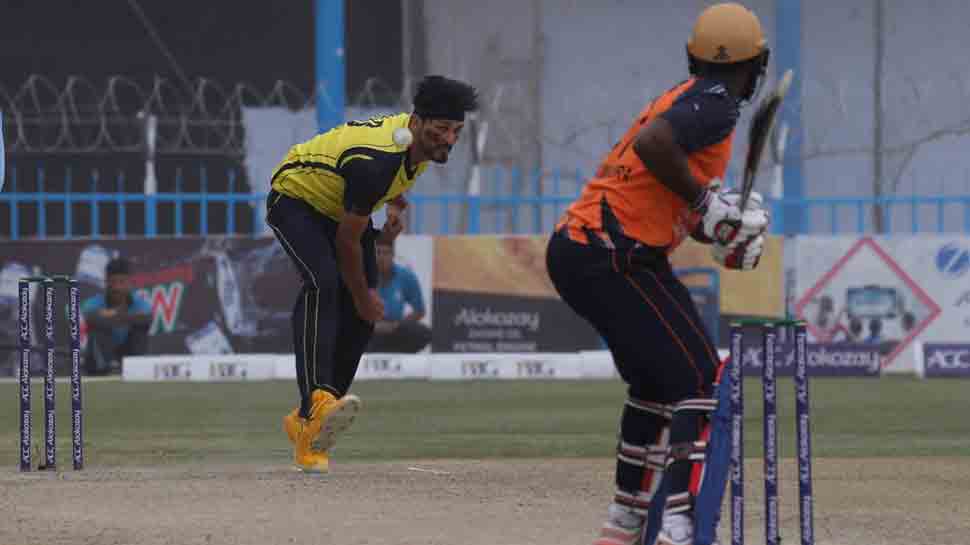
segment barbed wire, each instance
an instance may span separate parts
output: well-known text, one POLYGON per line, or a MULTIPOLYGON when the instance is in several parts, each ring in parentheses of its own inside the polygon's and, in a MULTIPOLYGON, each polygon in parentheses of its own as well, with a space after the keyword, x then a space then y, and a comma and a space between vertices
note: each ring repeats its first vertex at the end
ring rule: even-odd
MULTIPOLYGON (((211 78, 198 78, 187 87, 157 75, 148 85, 119 74, 98 84, 82 76, 70 76, 59 86, 46 76, 34 74, 28 77, 18 88, 8 89, 0 85, 0 104, 6 128, 6 150, 13 155, 22 154, 140 152, 146 149, 145 126, 150 116, 154 116, 157 127, 156 152, 161 154, 218 155, 240 155, 244 153, 242 108, 277 107, 293 111, 317 107, 317 95, 281 79, 265 91, 243 81, 228 87, 211 78)), ((395 90, 378 78, 369 78, 347 106, 366 109, 410 106, 409 95, 395 90)), ((322 105, 333 105, 325 89, 321 89, 322 105)))
POLYGON ((212 79, 198 78, 188 90, 157 75, 149 86, 124 76, 111 76, 100 86, 82 76, 70 76, 61 87, 42 75, 32 75, 17 89, 10 91, 0 86, 0 107, 3 111, 7 152, 11 154, 138 152, 146 150, 145 125, 153 115, 157 123, 156 151, 161 154, 238 155, 244 152, 244 134, 241 111, 243 107, 278 107, 297 110, 313 105, 314 98, 288 82, 278 80, 266 93, 247 83, 238 83, 229 88, 212 79))
MULTIPOLYGON (((158 75, 148 84, 118 75, 97 83, 81 76, 71 76, 58 85, 43 75, 31 75, 17 89, 0 88, 0 107, 3 111, 7 152, 15 156, 21 154, 143 152, 147 149, 146 124, 152 117, 157 127, 156 154, 244 156, 245 148, 244 108, 275 107, 296 111, 317 107, 317 95, 285 81, 277 81, 266 91, 244 82, 228 86, 209 78, 197 78, 188 89, 158 75)), ((578 112, 565 124, 558 124, 555 134, 544 133, 534 108, 527 107, 532 96, 525 81, 501 82, 482 84, 480 118, 489 122, 489 147, 515 151, 541 145, 545 156, 557 154, 578 162, 597 161, 627 127, 634 112, 661 89, 642 89, 642 96, 616 97, 599 96, 606 91, 591 88, 570 99, 576 104, 564 104, 563 111, 578 112), (612 104, 611 109, 591 108, 589 104, 612 104)), ((970 136, 970 74, 955 72, 922 79, 903 75, 885 81, 884 130, 887 136, 883 153, 893 164, 887 171, 886 190, 894 191, 922 147, 942 139, 970 136)), ((809 161, 876 153, 871 142, 866 142, 856 117, 872 114, 870 91, 861 80, 834 79, 807 79, 802 86, 803 116, 813 117, 803 125, 802 159, 809 161)), ((409 110, 413 81, 407 80, 400 91, 378 78, 370 78, 347 100, 346 107, 362 109, 409 110)), ((321 88, 319 103, 325 107, 335 104, 321 88)))

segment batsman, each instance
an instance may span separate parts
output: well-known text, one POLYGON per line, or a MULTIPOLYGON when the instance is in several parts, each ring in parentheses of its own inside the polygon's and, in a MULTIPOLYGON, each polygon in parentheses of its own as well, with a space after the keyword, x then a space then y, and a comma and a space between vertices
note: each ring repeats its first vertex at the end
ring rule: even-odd
POLYGON ((711 246, 712 259, 729 269, 750 270, 759 264, 769 219, 759 194, 752 194, 744 210, 739 209, 740 195, 721 190, 740 108, 753 100, 766 72, 769 53, 758 16, 737 3, 711 5, 698 16, 686 46, 690 77, 646 105, 625 134, 601 162, 596 173, 561 218, 547 247, 547 270, 562 299, 601 334, 628 389, 619 427, 615 477, 616 490, 596 545, 654 545, 694 545, 696 501, 705 473, 706 455, 706 439, 715 407, 714 386, 720 368, 717 352, 688 291, 675 275, 668 257, 688 236, 711 246), (655 513, 659 528, 644 532, 649 512, 655 513))

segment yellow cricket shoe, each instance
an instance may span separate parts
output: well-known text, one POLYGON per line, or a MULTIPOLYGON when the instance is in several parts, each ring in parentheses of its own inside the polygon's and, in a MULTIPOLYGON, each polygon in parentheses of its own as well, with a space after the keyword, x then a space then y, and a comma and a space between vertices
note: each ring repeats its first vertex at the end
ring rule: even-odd
POLYGON ((318 453, 326 452, 336 443, 337 437, 351 426, 361 406, 361 400, 357 396, 349 394, 338 399, 329 392, 319 389, 313 392, 311 398, 312 403, 309 421, 306 431, 312 434, 311 441, 314 451, 318 453))
MULTIPOLYGON (((310 421, 299 416, 298 408, 283 417, 283 428, 294 447, 294 466, 301 471, 311 473, 327 473, 329 469, 329 456, 324 452, 316 452, 311 446, 313 438, 312 425, 310 421)), ((319 424, 315 428, 319 431, 319 424)))
POLYGON ((329 472, 329 457, 327 453, 323 452, 314 452, 308 444, 306 449, 295 449, 294 460, 294 464, 297 469, 305 473, 312 473, 321 474, 329 472))
POLYGON ((293 409, 290 413, 283 417, 283 428, 291 443, 296 443, 297 438, 302 426, 299 415, 299 407, 293 409))

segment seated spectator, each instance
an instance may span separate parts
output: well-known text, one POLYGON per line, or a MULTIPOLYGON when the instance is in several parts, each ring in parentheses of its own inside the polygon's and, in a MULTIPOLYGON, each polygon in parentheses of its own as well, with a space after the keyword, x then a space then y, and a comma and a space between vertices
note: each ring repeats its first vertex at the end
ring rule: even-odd
POLYGON ((375 329, 373 337, 368 348, 368 352, 416 353, 425 348, 431 340, 431 330, 419 321, 426 315, 422 291, 416 275, 409 269, 394 263, 394 243, 387 244, 378 239, 376 250, 378 269, 378 290, 384 305, 384 319, 375 323, 375 329))
POLYGON ((863 326, 862 321, 858 318, 854 317, 850 319, 849 328, 849 335, 846 340, 849 342, 859 342, 862 336, 863 326))
POLYGON ((866 339, 865 343, 875 344, 879 343, 883 340, 882 331, 882 321, 878 318, 873 318, 869 323, 869 335, 866 339))
POLYGON ((124 258, 115 258, 106 265, 106 293, 96 295, 85 300, 80 308, 87 327, 87 348, 85 354, 85 368, 88 375, 103 375, 121 371, 121 357, 146 354, 148 347, 148 334, 151 322, 151 307, 149 303, 134 296, 129 287, 129 264, 124 258))

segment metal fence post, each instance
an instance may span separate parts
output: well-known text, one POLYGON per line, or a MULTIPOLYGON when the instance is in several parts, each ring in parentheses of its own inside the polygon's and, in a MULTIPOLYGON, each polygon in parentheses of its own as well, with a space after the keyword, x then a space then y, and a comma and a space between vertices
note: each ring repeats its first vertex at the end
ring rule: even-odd
POLYGON ((199 234, 202 236, 208 236, 208 206, 207 183, 207 171, 205 165, 200 165, 200 183, 199 220, 199 234))
POLYGON ((92 170, 91 177, 91 188, 92 198, 90 208, 90 234, 93 238, 99 236, 99 212, 98 199, 99 195, 97 186, 99 179, 100 171, 96 168, 92 170))
POLYGON ((116 231, 116 236, 120 238, 125 238, 127 233, 126 222, 126 204, 124 200, 125 178, 123 170, 119 170, 117 178, 117 192, 115 195, 115 201, 117 205, 117 219, 118 223, 116 231))
POLYGON ((71 238, 73 234, 73 216, 72 179, 72 170, 70 165, 65 166, 65 181, 64 216, 64 232, 66 238, 71 238))
POLYGON ((45 172, 43 167, 38 167, 37 172, 37 186, 36 190, 38 211, 37 214, 36 237, 41 238, 46 238, 46 199, 44 187, 44 178, 45 172))

